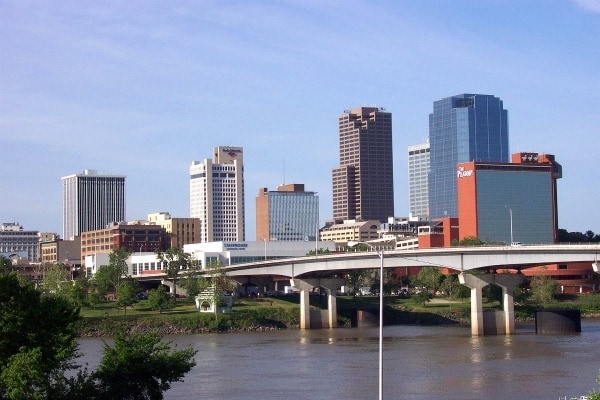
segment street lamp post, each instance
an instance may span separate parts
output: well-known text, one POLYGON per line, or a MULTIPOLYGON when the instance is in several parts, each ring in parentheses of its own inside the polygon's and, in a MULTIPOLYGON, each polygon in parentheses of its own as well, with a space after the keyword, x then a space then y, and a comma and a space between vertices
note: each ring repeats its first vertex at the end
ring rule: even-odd
POLYGON ((383 277, 384 267, 384 251, 376 249, 374 246, 366 242, 348 242, 348 246, 353 247, 359 244, 363 244, 369 247, 378 254, 380 261, 380 277, 379 300, 379 340, 378 381, 378 399, 383 400, 383 388, 382 390, 383 382, 383 308, 384 302, 383 287, 384 275, 383 277))
POLYGON ((505 206, 509 210, 510 222, 510 236, 511 246, 514 242, 513 233, 513 219, 512 208, 505 206))

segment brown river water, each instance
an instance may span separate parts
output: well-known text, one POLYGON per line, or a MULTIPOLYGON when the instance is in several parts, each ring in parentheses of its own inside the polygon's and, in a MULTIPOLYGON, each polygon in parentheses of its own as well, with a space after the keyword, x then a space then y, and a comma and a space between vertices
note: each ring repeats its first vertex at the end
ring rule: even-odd
MULTIPOLYGON (((595 380, 600 368, 600 319, 583 319, 581 333, 570 335, 536 335, 532 324, 517 325, 515 335, 472 337, 468 326, 384 326, 383 353, 383 399, 446 399, 450 400, 487 399, 507 400, 540 399, 555 400, 582 396, 599 387, 595 380)), ((378 365, 379 331, 377 327, 303 331, 293 330, 247 333, 207 334, 168 336, 163 339, 179 347, 191 346, 198 351, 196 356, 197 366, 180 382, 174 383, 165 396, 166 400, 191 399, 230 400, 265 399, 336 399, 355 400, 376 399, 378 394, 378 365)), ((87 362, 93 370, 101 358, 103 340, 99 339, 80 339, 80 350, 84 355, 80 362, 87 362)))

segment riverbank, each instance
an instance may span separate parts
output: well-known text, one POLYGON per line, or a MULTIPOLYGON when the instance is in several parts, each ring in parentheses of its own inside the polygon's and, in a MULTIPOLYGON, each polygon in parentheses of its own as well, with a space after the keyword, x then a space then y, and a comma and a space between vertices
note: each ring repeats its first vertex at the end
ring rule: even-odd
MULTIPOLYGON (((217 315, 197 312, 193 302, 189 300, 179 301, 175 308, 161 313, 148 309, 145 303, 141 302, 132 309, 125 310, 113 308, 111 304, 106 304, 101 308, 82 310, 82 317, 79 326, 79 337, 111 337, 118 331, 135 332, 154 331, 162 335, 211 333, 271 331, 287 329, 299 329, 299 310, 298 299, 293 296, 276 298, 236 299, 231 313, 217 315)), ((385 301, 384 325, 457 325, 470 323, 470 303, 466 301, 457 301, 438 298, 423 304, 417 304, 411 299, 403 299, 388 297, 385 301)), ((338 327, 350 327, 353 313, 358 309, 378 315, 379 298, 375 296, 362 298, 344 297, 337 298, 338 327)), ((530 322, 534 320, 535 306, 517 305, 515 309, 516 322, 530 322)), ((597 307, 580 307, 583 318, 600 318, 597 307)), ((317 308, 326 308, 327 301, 326 296, 311 296, 311 306, 317 308)), ((487 303, 485 309, 498 309, 499 304, 487 303)), ((563 302, 562 306, 572 308, 577 304, 563 302)), ((590 304, 589 300, 581 304, 590 304)))
MULTIPOLYGON (((217 315, 197 312, 193 306, 184 302, 175 309, 162 313, 150 312, 141 305, 135 311, 129 310, 127 315, 123 310, 84 312, 79 327, 79 337, 111 337, 118 331, 133 332, 155 331, 162 335, 212 333, 269 331, 299 328, 299 307, 292 297, 278 299, 245 299, 237 301, 231 313, 217 315)), ((420 325, 469 324, 468 315, 464 306, 458 308, 439 301, 429 307, 417 309, 404 303, 393 301, 390 299, 386 301, 384 324, 389 325, 407 324, 420 325)), ((352 313, 361 310, 377 314, 378 297, 364 299, 338 298, 338 327, 349 327, 352 319, 352 313)), ((319 299, 314 299, 314 307, 320 307, 319 299)))

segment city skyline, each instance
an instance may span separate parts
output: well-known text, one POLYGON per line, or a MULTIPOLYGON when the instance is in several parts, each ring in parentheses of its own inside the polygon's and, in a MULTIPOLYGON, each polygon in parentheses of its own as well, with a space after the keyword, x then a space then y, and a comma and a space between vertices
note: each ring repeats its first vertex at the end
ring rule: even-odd
MULTIPOLYGON (((1 222, 17 222, 28 230, 61 232, 61 177, 87 169, 127 176, 127 220, 144 219, 148 213, 166 211, 175 217, 189 217, 189 163, 220 145, 233 145, 245 148, 245 193, 255 193, 259 188, 299 182, 319 195, 321 220, 332 217, 331 170, 337 166, 337 116, 346 109, 363 105, 383 107, 393 115, 395 215, 408 216, 407 146, 426 141, 433 101, 460 93, 488 93, 501 98, 509 111, 510 153, 522 151, 556 154, 565 172, 558 186, 558 227, 571 231, 600 230, 600 215, 594 211, 598 196, 595 143, 600 122, 597 66, 600 62, 596 41, 600 34, 600 6, 597 1, 505 2, 356 2, 352 4, 311 2, 211 4, 185 4, 129 2, 125 4, 82 4, 75 1, 26 3, 10 0, 0 5, 1 32, 0 96, 0 185, 3 195, 0 205, 1 222)), ((254 198, 245 196, 246 239, 253 239, 254 198)))

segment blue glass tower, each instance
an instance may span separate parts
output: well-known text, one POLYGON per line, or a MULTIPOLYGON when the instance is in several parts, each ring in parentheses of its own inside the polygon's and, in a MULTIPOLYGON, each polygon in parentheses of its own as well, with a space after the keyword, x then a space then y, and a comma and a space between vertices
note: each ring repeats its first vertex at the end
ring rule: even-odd
POLYGON ((504 109, 502 100, 491 95, 471 94, 462 94, 435 101, 433 105, 433 113, 429 115, 430 162, 429 187, 429 207, 430 219, 458 216, 457 197, 456 167, 458 163, 473 161, 498 162, 509 162, 508 127, 508 112, 504 109))

